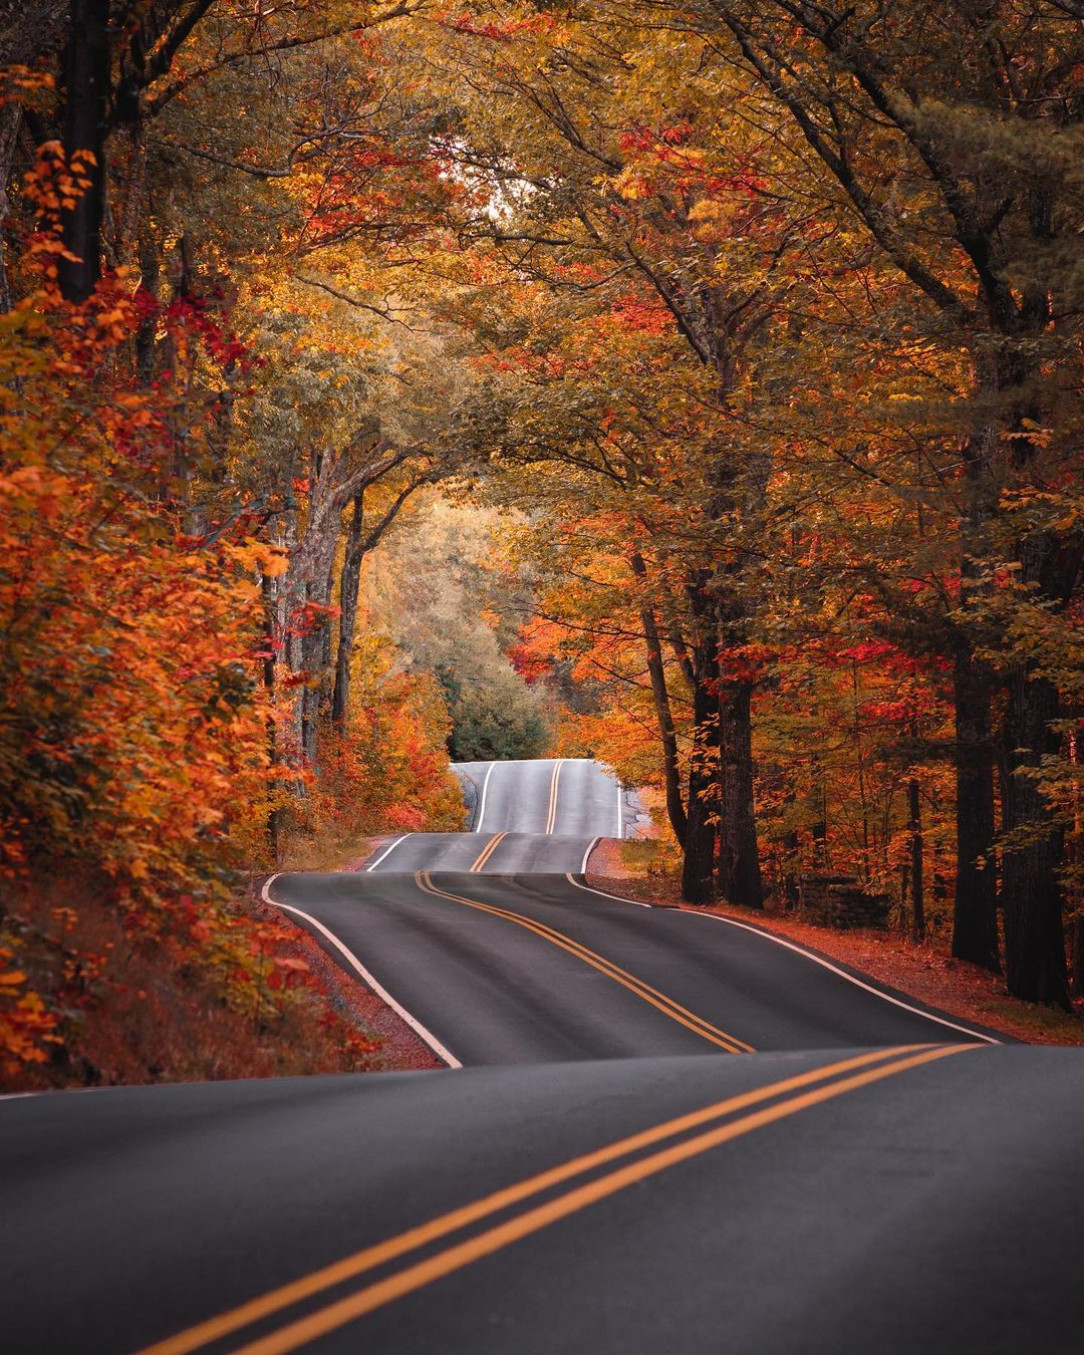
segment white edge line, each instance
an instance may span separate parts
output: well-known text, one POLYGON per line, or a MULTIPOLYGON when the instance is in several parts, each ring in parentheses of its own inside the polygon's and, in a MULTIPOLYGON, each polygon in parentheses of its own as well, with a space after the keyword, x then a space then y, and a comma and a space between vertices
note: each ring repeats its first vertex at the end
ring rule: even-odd
MULTIPOLYGON (((828 961, 793 943, 753 926, 716 914, 704 912, 701 916, 745 930, 782 946, 798 954, 845 979, 849 982, 891 1004, 931 1021, 994 1045, 1001 1045, 1001 1041, 974 1029, 932 1014, 894 997, 852 975, 828 961)), ((679 909, 685 912, 692 911, 687 909, 679 909)))
MULTIPOLYGON (((605 898, 638 907, 651 909, 653 905, 639 901, 616 896, 596 889, 579 881, 571 874, 566 874, 565 878, 573 885, 578 888, 605 898)), ((593 848, 600 839, 596 839, 588 851, 588 856, 593 848)), ((586 866, 586 857, 583 865, 586 866)))
MULTIPOLYGON (((587 847, 581 863, 580 870, 580 875, 586 875, 588 863, 591 854, 601 840, 601 837, 594 837, 587 847)), ((567 877, 575 883, 574 877, 570 875, 567 877)))
POLYGON ((374 861, 364 868, 366 872, 372 871, 387 858, 393 850, 405 840, 411 834, 404 834, 392 842, 374 861))
POLYGON ((461 1068, 462 1064, 430 1031, 391 996, 341 940, 319 921, 301 909, 275 901, 270 894, 270 887, 283 872, 277 872, 262 885, 261 898, 270 905, 305 919, 332 943, 358 973, 366 984, 428 1045, 435 1054, 451 1068, 461 1068))
POLYGON ((489 781, 494 769, 496 765, 496 761, 491 761, 488 767, 484 778, 478 820, 473 830, 475 832, 481 832, 484 819, 489 781))
MULTIPOLYGON (((802 947, 759 928, 713 913, 699 913, 702 917, 745 930, 757 936, 786 948, 808 960, 819 965, 856 986, 889 1003, 931 1021, 994 1045, 1000 1045, 1002 1041, 974 1029, 932 1014, 894 997, 871 985, 864 982, 853 975, 802 947)), ((642 907, 651 907, 651 905, 609 894, 577 881, 573 876, 569 875, 568 880, 577 887, 610 899, 642 907)), ((672 910, 688 913, 694 911, 685 907, 672 910)))

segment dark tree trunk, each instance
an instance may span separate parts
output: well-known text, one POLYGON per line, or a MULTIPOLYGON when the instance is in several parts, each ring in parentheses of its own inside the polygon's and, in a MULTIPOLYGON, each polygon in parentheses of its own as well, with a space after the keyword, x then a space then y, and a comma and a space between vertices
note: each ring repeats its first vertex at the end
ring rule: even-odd
POLYGON ((1070 951, 1073 976, 1073 986, 1076 997, 1084 999, 1084 915, 1078 914, 1072 917, 1070 924, 1070 936, 1071 940, 1070 951))
POLYGON ((1003 725, 1004 776, 1004 827, 1006 834, 1022 833, 1026 839, 1018 845, 1010 839, 1003 854, 1002 894, 1006 947, 1006 973, 1009 992, 1020 999, 1055 1005, 1071 1010, 1066 962, 1062 889, 1060 879, 1064 833, 1052 816, 1034 776, 1044 754, 1057 754, 1060 739, 1052 727, 1060 714, 1058 692, 1052 683, 1021 668, 1011 676, 1003 725))
POLYGON ((814 863, 819 870, 826 870, 829 866, 827 807, 827 788, 826 779, 819 758, 814 754, 813 765, 814 796, 818 815, 810 824, 810 832, 813 844, 814 863))
POLYGON ((690 651, 693 680, 693 744, 689 764, 682 886, 683 898, 689 903, 702 904, 712 902, 715 896, 715 849, 717 840, 720 742, 718 616, 714 597, 709 593, 710 575, 702 570, 690 580, 686 589, 694 624, 694 638, 690 651))
POLYGON ((9 209, 8 187, 22 120, 22 111, 16 103, 0 108, 0 314, 5 314, 11 310, 13 302, 9 283, 5 253, 5 225, 9 209))
POLYGON ((923 835, 921 809, 920 783, 916 777, 910 777, 908 784, 909 830, 910 842, 909 881, 911 900, 911 934, 914 941, 921 941, 925 935, 923 835))
POLYGON ((985 676, 977 670, 970 653, 962 649, 956 654, 954 674, 956 749, 956 830, 957 864, 952 953, 958 958, 1000 973, 997 925, 996 865, 992 849, 996 831, 992 747, 990 725, 990 696, 985 676))
POLYGON ((783 834, 782 843, 783 864, 782 871, 784 900, 787 911, 794 911, 799 906, 799 886, 798 875, 800 844, 799 834, 796 829, 783 834))
POLYGON ((362 531, 364 519, 364 489, 360 489, 354 496, 352 517, 346 543, 340 579, 340 608, 339 631, 332 702, 332 722, 339 734, 345 736, 348 722, 350 697, 351 661, 355 637, 363 551, 362 531))
POLYGON ((684 847, 687 833, 688 821, 682 794, 678 746, 657 625, 653 609, 644 606, 641 610, 641 618, 646 640, 648 669, 663 755, 666 806, 669 823, 679 846, 684 847))
POLYGON ((78 305, 90 297, 101 274, 101 234, 105 189, 104 138, 110 77, 109 25, 109 0, 71 0, 68 44, 65 62, 65 107, 64 150, 69 171, 78 155, 78 166, 90 180, 90 185, 62 216, 63 244, 72 257, 59 260, 59 283, 64 298, 78 305))
MULTIPOLYGON (((684 847, 687 829, 687 817, 682 795, 677 737, 670 701, 658 623, 653 607, 645 603, 639 611, 645 639, 647 665, 663 754, 665 794, 668 819, 678 845, 684 847)), ((637 551, 631 558, 631 568, 638 579, 645 579, 647 572, 646 563, 637 551)))
MULTIPOLYGON (((270 697, 274 694, 276 671, 276 618, 277 604, 275 579, 265 575, 261 583, 264 612, 264 645, 262 673, 264 687, 270 697)), ((277 864, 280 858, 280 812, 274 801, 267 815, 267 832, 272 861, 277 864)), ((277 734, 274 716, 269 714, 267 721, 268 756, 273 767, 278 762, 277 734)))
POLYGON ((718 700, 714 692, 715 681, 700 679, 693 688, 694 742, 689 771, 682 883, 683 899, 694 904, 707 904, 714 900, 714 865, 718 812, 718 778, 717 774, 719 730, 718 700))
POLYGON ((763 890, 755 818, 754 768, 752 750, 751 704, 753 684, 750 680, 726 683, 720 695, 720 779, 721 791, 718 866, 719 893, 731 904, 757 909, 763 908, 763 890))

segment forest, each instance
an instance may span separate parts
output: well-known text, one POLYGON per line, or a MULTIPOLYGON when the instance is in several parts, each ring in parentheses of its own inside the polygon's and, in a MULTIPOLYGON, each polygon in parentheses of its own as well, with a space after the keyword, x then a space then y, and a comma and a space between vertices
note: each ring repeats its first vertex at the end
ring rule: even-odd
MULTIPOLYGON (((887 896, 902 934, 945 937, 955 959, 1002 975, 1012 997, 1067 1010, 1084 987, 1084 27, 1081 0, 147 0, 0 0, 0 1072, 6 1080, 102 1079, 86 1035, 103 1008, 130 1022, 183 1001, 265 1034, 325 1023, 305 961, 283 951, 285 928, 238 903, 247 873, 326 861, 368 835, 462 828, 465 813, 449 759, 597 756, 652 800, 660 843, 688 904, 793 905, 803 875, 839 873, 887 896)), ((334 1036, 361 1066, 365 1041, 345 1027, 334 1036)))

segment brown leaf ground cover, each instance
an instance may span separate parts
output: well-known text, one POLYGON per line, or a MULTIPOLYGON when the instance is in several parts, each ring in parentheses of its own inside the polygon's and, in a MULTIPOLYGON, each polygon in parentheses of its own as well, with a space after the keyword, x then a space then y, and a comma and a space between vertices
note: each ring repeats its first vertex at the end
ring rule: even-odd
POLYGON ((0 1092, 41 1091, 59 1088, 433 1068, 441 1065, 415 1034, 383 1002, 336 966, 308 934, 258 899, 258 890, 236 896, 230 912, 239 935, 260 938, 253 952, 241 952, 249 968, 239 982, 235 956, 200 955, 164 936, 152 945, 128 928, 94 877, 59 874, 45 890, 23 890, 0 911, 8 932, 17 932, 25 976, 44 1001, 52 1028, 44 1059, 22 1065, 0 1064, 0 1092))
MULTIPOLYGON (((709 910, 762 928, 805 946, 829 959, 858 970, 889 987, 943 1011, 1029 1043, 1057 1045, 1084 1045, 1084 1002, 1078 1000, 1073 1015, 1009 998, 1002 978, 951 958, 947 937, 935 936, 918 945, 897 933, 861 929, 842 931, 812 924, 793 914, 716 906, 709 910)), ((677 906, 681 903, 678 883, 671 871, 649 867, 647 857, 638 853, 635 860, 614 841, 603 841, 592 855, 587 883, 606 892, 647 902, 677 906)))

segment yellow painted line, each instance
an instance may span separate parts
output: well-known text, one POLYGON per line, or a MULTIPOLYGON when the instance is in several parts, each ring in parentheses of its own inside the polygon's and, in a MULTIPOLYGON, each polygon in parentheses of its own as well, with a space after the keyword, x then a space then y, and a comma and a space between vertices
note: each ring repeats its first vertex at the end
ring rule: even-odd
POLYGON ((667 1016, 729 1053, 746 1053, 755 1052, 752 1046, 711 1024, 650 985, 572 938, 530 917, 443 890, 435 886, 427 872, 418 872, 414 877, 420 888, 432 894, 520 925, 549 942, 568 952, 634 993, 667 1016))
POLYGON ((849 1077, 750 1114, 631 1163, 435 1255, 239 1349, 235 1355, 284 1355, 366 1314, 462 1268, 656 1174, 760 1128, 860 1088, 945 1057, 976 1048, 972 1045, 936 1048, 895 1063, 849 1077))
POLYGON ((469 869, 471 873, 477 873, 481 871, 494 852, 501 841, 507 836, 507 832, 502 832, 495 835, 489 842, 469 869))
POLYGON ((545 830, 546 835, 552 835, 556 821, 558 798, 558 786, 561 770, 564 763, 564 759, 559 759, 555 764, 551 782, 549 808, 547 822, 545 830))
POLYGON ((724 1099, 706 1107, 669 1120, 543 1171, 309 1274, 140 1351, 139 1355, 184 1355, 346 1281, 573 1178, 719 1118, 873 1064, 895 1059, 927 1046, 912 1046, 864 1053, 724 1099))

